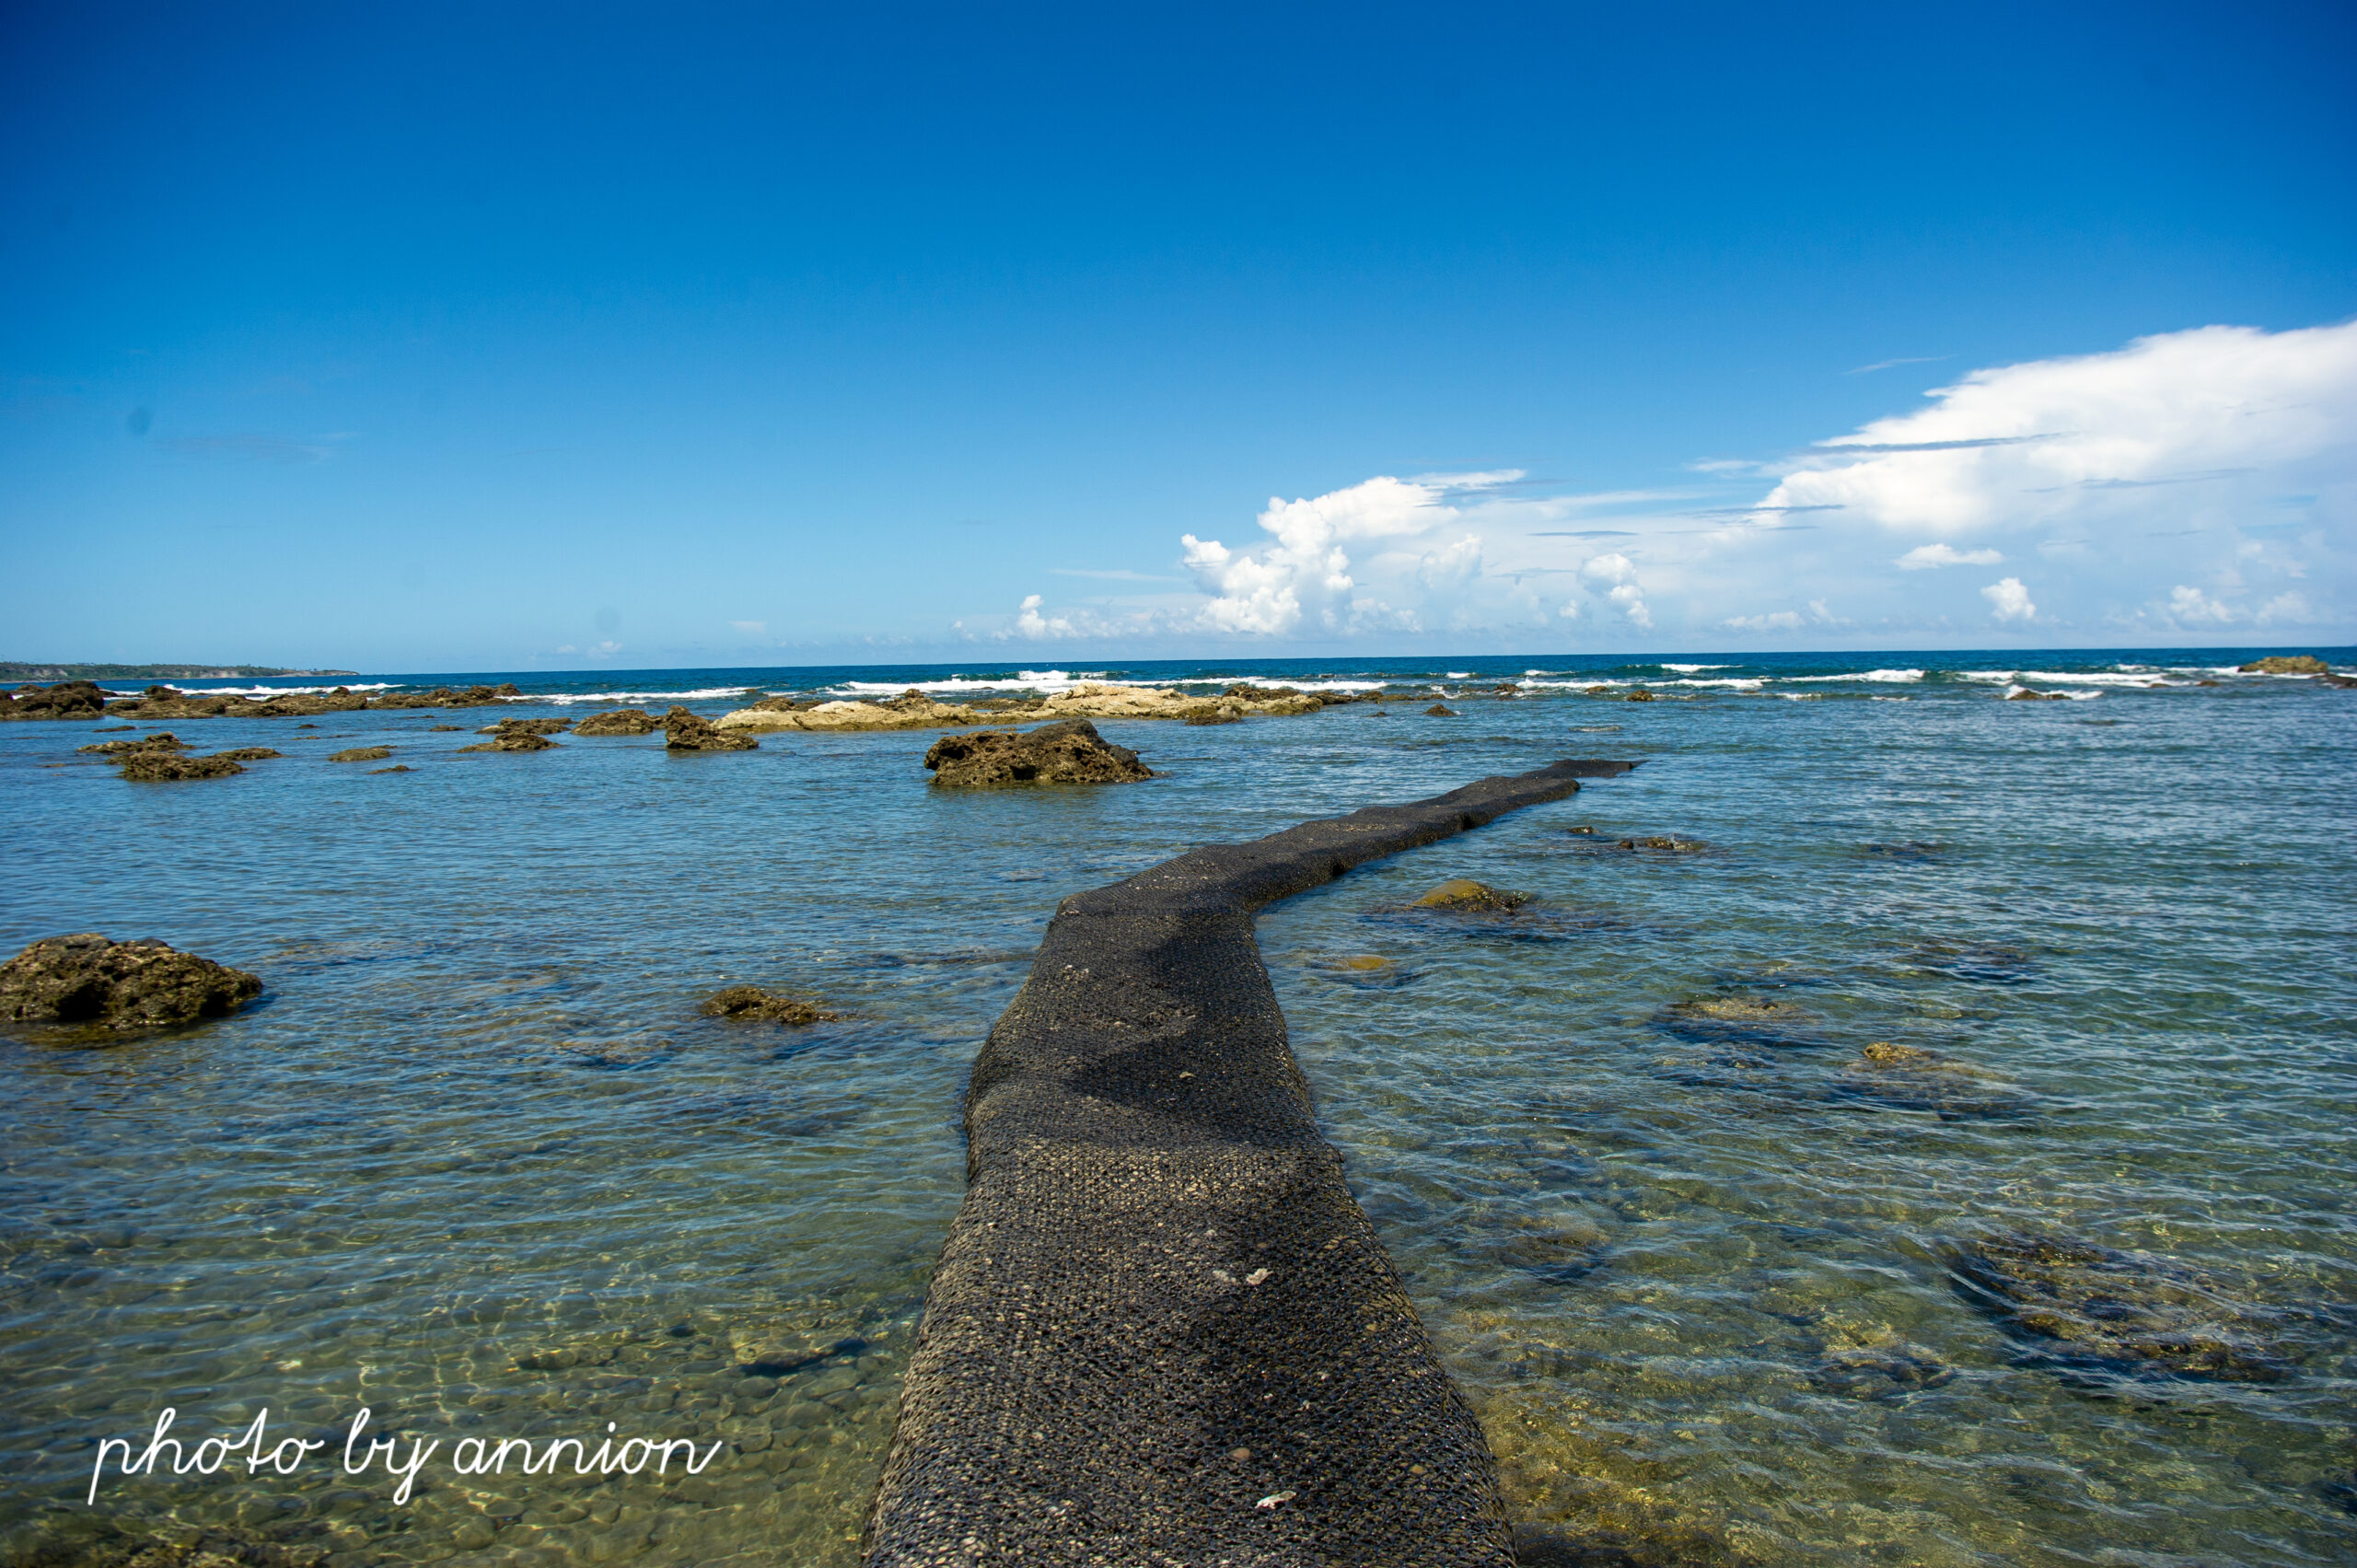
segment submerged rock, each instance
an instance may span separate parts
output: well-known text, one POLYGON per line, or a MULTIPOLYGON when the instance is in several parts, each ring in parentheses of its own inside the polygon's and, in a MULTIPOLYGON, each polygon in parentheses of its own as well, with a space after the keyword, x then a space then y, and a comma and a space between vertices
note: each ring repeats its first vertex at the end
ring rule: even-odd
POLYGON ((414 770, 405 764, 397 764, 392 767, 368 770, 371 774, 404 773, 414 770))
POLYGON ((1627 693, 1625 700, 1633 703, 1649 703, 1657 700, 1655 694, 1640 686, 1627 693))
POLYGON ((2070 701, 2066 693, 2042 691, 2026 688, 2015 688, 2008 692, 2003 700, 2011 702, 2034 701, 2070 701))
POLYGON ((2026 949, 2007 943, 1962 939, 1934 938, 1917 943, 1910 953, 1914 967, 1963 979, 1992 983, 2020 983, 2030 980, 2034 966, 2032 957, 2026 949))
POLYGON ((564 732, 573 724, 571 719, 560 717, 542 717, 529 719, 504 718, 488 726, 479 729, 476 733, 489 735, 515 733, 528 733, 544 736, 564 732))
POLYGON ((1717 996, 1691 999, 1673 1005, 1656 1016, 1656 1023, 1671 1035, 1694 1041, 1782 1048, 1811 1048, 1826 1043, 1807 1028, 1818 1021, 1815 1014, 1790 1002, 1738 996, 1717 996))
POLYGON ((122 778, 135 782, 172 782, 233 775, 246 771, 238 762, 224 755, 190 756, 171 751, 141 749, 114 758, 122 778))
POLYGON ((1877 1040, 1864 1047, 1859 1059, 1845 1069, 1834 1085, 1835 1093, 1898 1109, 1932 1111, 1946 1121, 2022 1117, 2033 1108, 2029 1098, 1990 1071, 1919 1047, 1877 1040))
POLYGON ((722 751, 757 749, 759 743, 749 736, 726 732, 684 707, 676 705, 669 708, 663 721, 668 749, 686 751, 722 751))
POLYGON ((698 1011, 702 1015, 741 1021, 774 1022, 798 1026, 842 1019, 842 1014, 824 1009, 807 1000, 770 993, 750 985, 738 985, 724 989, 700 1005, 698 1011))
POLYGON ((1528 896, 1522 893, 1499 890, 1468 878, 1453 878, 1433 889, 1412 901, 1410 908, 1457 912, 1508 912, 1520 908, 1528 901, 1528 896))
POLYGON ((2290 1366, 2261 1335, 2265 1326, 2252 1309, 2227 1299, 2203 1276, 2172 1260, 2049 1237, 2016 1233, 1954 1246, 1946 1256, 1951 1277, 1967 1299, 2015 1333, 2056 1347, 2056 1360, 2101 1363, 2116 1372, 2168 1374, 2231 1381, 2273 1382, 2289 1376, 2290 1366))
POLYGON ((2268 656, 2236 667, 2240 673, 2294 674, 2322 675, 2330 673, 2329 666, 2321 658, 2312 655, 2268 656))
POLYGON ((284 754, 273 749, 261 747, 250 747, 228 749, 212 755, 217 759, 238 762, 282 758, 284 754))
POLYGON ((1155 776, 1131 749, 1104 741, 1087 719, 1070 719, 1029 730, 982 730, 942 738, 928 749, 922 765, 935 772, 935 784, 957 787, 1136 782, 1155 776))
POLYGON ((528 729, 496 730, 492 740, 457 749, 461 752, 530 752, 554 749, 558 745, 542 735, 528 729))
POLYGON ((1858 854, 1865 858, 1911 864, 1926 863, 1939 859, 1945 852, 1946 846, 1937 842, 1919 841, 1904 841, 1887 842, 1870 842, 1860 845, 1858 854))
POLYGON ((629 707, 593 714, 583 718, 573 727, 575 736, 639 736, 652 733, 662 726, 662 722, 641 708, 629 707))
POLYGON ((1825 1355, 1809 1373, 1811 1382, 1825 1392, 1852 1397, 1872 1398, 1943 1386, 1956 1378, 1957 1369, 1927 1349, 1900 1342, 1839 1349, 1825 1355))
POLYGON ((1612 846, 1619 851, 1640 851, 1681 854, 1703 853, 1711 847, 1706 842, 1694 839, 1682 839, 1670 834, 1621 839, 1612 846))
POLYGON ((257 976, 179 951, 154 938, 118 943, 94 932, 36 941, 0 969, 0 1018, 23 1022, 94 1023, 122 1029, 179 1024, 236 1011, 261 994, 264 982, 257 976))
POLYGON ((391 748, 382 745, 375 745, 345 749, 330 755, 327 760, 332 762, 356 762, 386 760, 391 755, 391 748))
POLYGON ((0 695, 0 720, 71 720, 97 718, 104 713, 109 693, 91 680, 71 680, 46 687, 28 685, 0 695))
POLYGON ((164 731, 143 737, 83 746, 76 749, 81 752, 114 756, 140 750, 160 750, 176 751, 188 749, 187 744, 169 732, 164 731))
MULTIPOLYGON (((462 732, 463 726, 455 725, 439 724, 429 726, 428 733, 439 733, 446 732, 456 733, 462 732)), ((316 727, 307 725, 298 727, 316 727)))

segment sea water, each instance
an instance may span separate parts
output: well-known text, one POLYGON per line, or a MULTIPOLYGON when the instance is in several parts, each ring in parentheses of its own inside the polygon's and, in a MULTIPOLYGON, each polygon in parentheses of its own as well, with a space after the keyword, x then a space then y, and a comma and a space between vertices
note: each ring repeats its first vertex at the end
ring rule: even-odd
POLYGON ((1636 773, 1382 864, 1263 912, 1259 935, 1329 1136, 1494 1447, 1515 1518, 1643 1563, 2326 1564, 2357 1556, 2357 1144, 2351 1139, 2350 781, 2357 695, 2180 652, 1689 660, 1495 660, 373 677, 390 686, 516 679, 546 714, 633 703, 726 712, 747 686, 835 696, 1237 679, 1388 692, 1393 700, 1227 726, 1102 722, 1166 776, 1120 788, 953 793, 928 788, 923 733, 764 735, 758 752, 671 755, 652 738, 575 738, 540 754, 457 754, 494 712, 424 710, 167 724, 203 750, 266 744, 287 753, 228 780, 134 785, 80 753, 94 724, 0 726, 0 948, 75 930, 154 937, 264 976, 263 1002, 233 1018, 101 1047, 20 1028, 0 1046, 0 1540, 14 1553, 201 1526, 345 1563, 853 1562, 931 1264, 961 1193, 963 1077, 1060 899, 1201 845, 1576 756, 1643 759, 1636 773), (1968 1283, 1973 1250, 2012 1237, 2075 1247, 2238 1328, 2269 1376, 2216 1376, 2052 1337, 1968 1283), (299 1465, 122 1471, 171 1408, 173 1439, 302 1438, 299 1465), (797 1029, 701 1017, 700 999, 740 981, 807 995, 844 1016, 797 1029), (1416 918, 1401 906, 1453 876, 1530 897, 1512 917, 1416 918), (704 1467, 579 1475, 575 1457, 628 1438, 693 1440, 704 1467), (389 1435, 404 1460, 433 1446, 406 1500, 368 1444, 389 1435), (522 1445, 496 1473, 452 1468, 467 1439, 522 1445), (377 743, 412 771, 387 775, 327 753, 377 743))

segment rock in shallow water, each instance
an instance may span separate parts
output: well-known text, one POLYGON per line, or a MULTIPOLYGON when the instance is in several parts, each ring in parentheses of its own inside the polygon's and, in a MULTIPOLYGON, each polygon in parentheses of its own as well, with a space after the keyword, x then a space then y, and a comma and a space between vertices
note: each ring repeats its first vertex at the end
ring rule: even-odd
POLYGON ((1411 908, 1433 910, 1497 912, 1513 912, 1527 901, 1527 895, 1496 889, 1469 878, 1456 878, 1443 883, 1412 901, 1411 908))
POLYGON ((391 748, 379 745, 350 749, 331 754, 327 760, 332 762, 353 762, 380 761, 391 756, 391 748))
POLYGON ((946 737, 931 746, 923 765, 935 772, 935 784, 953 786, 1110 783, 1141 781, 1155 776, 1132 750, 1104 741, 1087 719, 1070 719, 1029 730, 983 730, 946 737))
POLYGON ((113 757, 142 750, 157 750, 177 751, 188 749, 187 744, 168 730, 146 736, 84 746, 76 749, 81 752, 113 757))
POLYGON ((135 782, 168 782, 228 776, 246 771, 237 761, 226 755, 194 757, 170 751, 137 750, 115 758, 122 778, 135 782))
POLYGON ((22 686, 13 692, 0 693, 0 720, 69 720, 96 718, 103 713, 108 694, 93 681, 75 679, 48 687, 22 686))
POLYGON ((234 1012, 260 995, 264 984, 259 977, 179 951, 155 938, 117 943, 97 933, 86 933, 36 941, 0 969, 0 1018, 22 1022, 103 1024, 117 1029, 181 1024, 234 1012))
POLYGON ((662 726, 661 721, 641 708, 630 707, 591 714, 575 725, 574 733, 577 736, 635 736, 650 734, 662 726))
POLYGON ((2044 1236, 2011 1233, 1956 1246, 1947 1253, 1949 1273, 1968 1300, 2018 1334, 2058 1347, 2050 1359, 2099 1363, 2127 1373, 2165 1373, 2229 1381, 2274 1382, 2290 1376, 2290 1365, 2262 1337, 2258 1313, 2228 1299, 2197 1272, 2166 1260, 2044 1236))
POLYGON ((668 710, 663 720, 668 749, 678 751, 722 751, 758 749, 758 742, 749 736, 723 730, 685 707, 675 705, 668 710))
POLYGON ((2312 655, 2268 656, 2237 667, 2238 672, 2278 674, 2328 674, 2330 668, 2323 659, 2312 655))
POLYGON ((529 752, 554 749, 557 743, 548 739, 542 735, 525 729, 499 730, 491 740, 458 749, 462 752, 529 752))
POLYGON ((741 1021, 775 1022, 799 1026, 822 1021, 841 1020, 843 1015, 819 1007, 807 1000, 768 993, 753 985, 739 985, 724 989, 702 1004, 698 1009, 702 1015, 741 1021))

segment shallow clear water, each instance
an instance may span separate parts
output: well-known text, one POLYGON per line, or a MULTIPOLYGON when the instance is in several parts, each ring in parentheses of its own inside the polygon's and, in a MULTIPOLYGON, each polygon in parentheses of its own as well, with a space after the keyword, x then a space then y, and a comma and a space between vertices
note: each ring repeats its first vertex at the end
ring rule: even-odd
MULTIPOLYGON (((0 1044, 0 1538, 19 1547, 110 1519, 217 1522, 363 1562, 852 1562, 928 1269, 963 1184, 958 1095, 1056 900, 1186 849, 1575 755, 1646 757, 1637 774, 1360 872, 1263 913, 1260 937, 1331 1138, 1497 1450, 1516 1516, 1625 1546, 1639 1562, 2328 1564, 2357 1550, 2357 1247, 2347 788, 2357 696, 2301 681, 2172 675, 2050 654, 2035 660, 1823 660, 1694 671, 1461 662, 1447 718, 1409 702, 1220 727, 1104 724, 1170 776, 1123 789, 956 796, 927 790, 921 736, 769 736, 757 753, 668 756, 659 738, 574 739, 544 754, 457 756, 476 710, 170 725, 204 749, 267 743, 289 754, 231 780, 134 786, 74 754, 91 725, 0 726, 0 788, 17 830, 0 870, 0 947, 76 929, 155 936, 264 975, 265 1002, 234 1019, 94 1051, 33 1033, 0 1044), (2154 1280, 2190 1279, 2265 1361, 2268 1381, 2184 1375, 2002 1322, 1956 1276, 1974 1246, 2024 1233, 2116 1249, 2154 1280), (98 1441, 145 1433, 168 1404, 187 1439, 246 1427, 342 1439, 354 1411, 441 1448, 405 1506, 381 1472, 342 1476, 330 1448, 294 1474, 107 1480, 82 1507, 98 1441), (446 1456, 465 1436, 602 1439, 613 1434, 726 1444, 700 1477, 455 1476, 446 1456), (850 1016, 800 1030, 702 1019, 696 1001, 736 981, 807 992, 850 1016), (1454 875, 1534 896, 1511 918, 1407 918, 1397 906, 1454 875), (1999 702, 2016 668, 2089 693, 2069 703, 1999 702), (380 741, 416 771, 379 776, 324 754, 380 741), (1504 676, 1554 681, 1515 702, 1467 695, 1504 676), (1862 1056, 1874 1041, 1939 1052, 1935 1068, 1862 1056), (1613 847, 1647 834, 1706 840, 1695 852, 1613 847), (1693 1003, 1771 1004, 1731 1024, 1693 1003), (1685 701, 1620 701, 1632 679, 1685 701), (812 1356, 779 1379, 737 1370, 812 1356)), ((899 681, 953 671, 757 672, 546 684, 568 695, 899 681)))

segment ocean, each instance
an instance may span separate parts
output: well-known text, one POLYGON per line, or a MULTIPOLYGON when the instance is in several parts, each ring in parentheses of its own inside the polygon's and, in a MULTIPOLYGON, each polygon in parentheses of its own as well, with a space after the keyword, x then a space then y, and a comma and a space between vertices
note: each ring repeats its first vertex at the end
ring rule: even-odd
POLYGON ((1166 776, 1104 788, 955 793, 928 787, 925 733, 764 734, 757 752, 669 755, 660 737, 575 738, 540 754, 456 754, 496 713, 461 708, 165 723, 202 750, 268 745, 287 754, 230 779, 136 785, 79 753, 94 724, 0 725, 9 848, 0 865, 0 949, 73 931, 153 937, 263 976, 262 1002, 226 1020, 86 1050, 18 1028, 0 1042, 0 1553, 70 1561, 174 1527, 343 1564, 853 1563, 933 1260, 964 1184, 958 1097, 1057 900, 1191 849, 1575 756, 1643 760, 1635 773, 1348 876, 1262 912, 1259 937, 1329 1138, 1490 1439, 1515 1516, 1635 1564, 2333 1564, 2357 1558, 2357 985, 2349 958, 2357 857, 2347 822, 2357 692, 2235 670, 2232 650, 1223 662, 1026 669, 1017 665, 367 676, 354 690, 515 680, 542 714, 677 703, 716 716, 749 690, 845 696, 1189 680, 1386 691, 1395 699, 1217 726, 1098 721, 1166 776), (699 1473, 459 1473, 460 1445, 692 1441, 699 1473), (92 1479, 108 1440, 145 1448, 167 1406, 176 1437, 318 1441, 297 1464, 92 1479), (703 996, 745 982, 806 994, 844 1016, 797 1029, 700 1016, 703 996), (1402 912, 1422 889, 1460 876, 1529 897, 1511 916, 1458 920, 1402 912), (429 1457, 404 1500, 368 1442, 429 1457), (386 744, 403 774, 324 760, 386 744))

